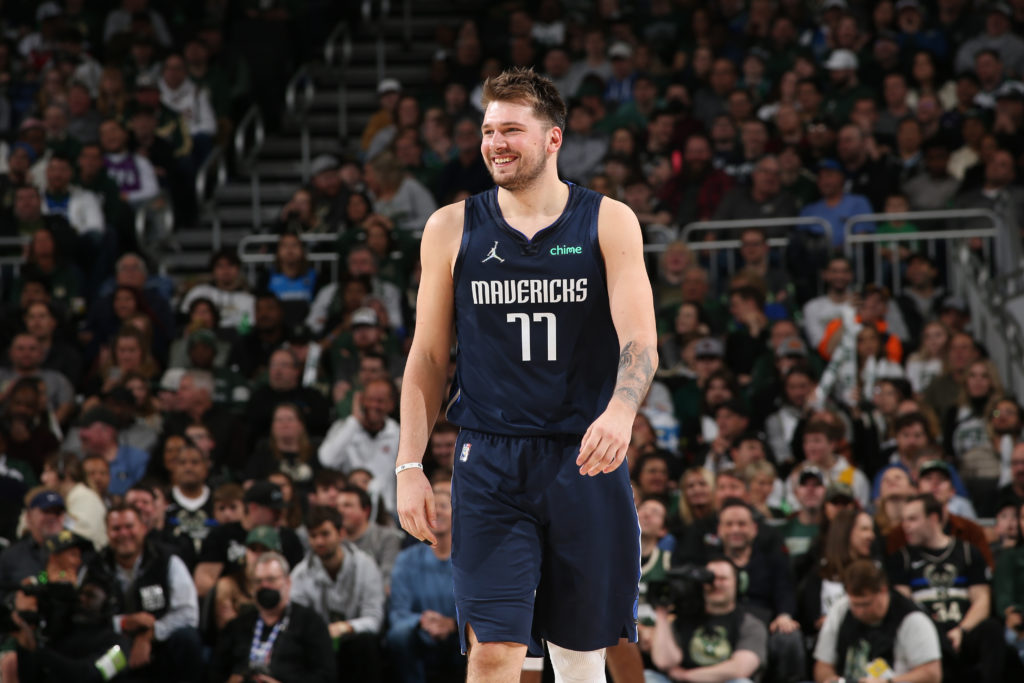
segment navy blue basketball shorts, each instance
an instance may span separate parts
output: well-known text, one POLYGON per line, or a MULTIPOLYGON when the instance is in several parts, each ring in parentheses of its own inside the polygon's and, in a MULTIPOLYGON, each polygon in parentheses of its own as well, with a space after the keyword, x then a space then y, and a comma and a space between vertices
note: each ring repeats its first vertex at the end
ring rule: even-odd
POLYGON ((639 526, 626 464, 609 474, 588 477, 578 474, 579 436, 513 437, 463 430, 458 437, 452 486, 453 540, 452 556, 457 614, 463 651, 467 651, 467 625, 471 626, 479 642, 513 642, 527 644, 530 656, 542 656, 544 639, 570 650, 589 651, 615 645, 624 637, 635 643, 640 557, 639 526))

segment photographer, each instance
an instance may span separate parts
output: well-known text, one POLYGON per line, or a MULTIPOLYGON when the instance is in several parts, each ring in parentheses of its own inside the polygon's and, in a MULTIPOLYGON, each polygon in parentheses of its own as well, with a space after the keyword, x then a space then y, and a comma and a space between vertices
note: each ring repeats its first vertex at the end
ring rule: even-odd
POLYGON ((700 610, 678 603, 674 620, 670 617, 667 606, 661 605, 655 608, 655 630, 651 651, 652 662, 668 676, 660 680, 720 683, 752 680, 767 660, 767 629, 761 621, 737 607, 738 570, 728 559, 709 560, 706 567, 714 579, 702 586, 703 605, 700 610))

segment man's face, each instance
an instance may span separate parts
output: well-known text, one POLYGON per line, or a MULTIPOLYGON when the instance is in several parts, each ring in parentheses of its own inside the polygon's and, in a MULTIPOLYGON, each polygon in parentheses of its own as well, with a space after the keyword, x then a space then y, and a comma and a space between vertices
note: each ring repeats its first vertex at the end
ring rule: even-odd
POLYGON ((119 124, 115 122, 109 121, 102 124, 100 128, 100 144, 104 151, 108 153, 117 153, 123 150, 126 140, 126 134, 119 124))
POLYGON ((261 298, 256 301, 254 317, 255 317, 255 328, 261 331, 270 331, 275 329, 281 324, 282 316, 282 310, 280 302, 275 299, 269 298, 261 298))
POLYGON ((383 379, 387 379, 387 371, 385 367, 384 362, 381 358, 373 357, 363 357, 360 361, 358 376, 359 382, 361 386, 366 386, 375 380, 383 379))
POLYGON ((646 494, 660 494, 665 492, 669 479, 669 472, 667 464, 659 458, 651 458, 644 463, 640 471, 637 475, 637 482, 642 492, 646 494))
POLYGON ((154 528, 156 507, 153 495, 147 491, 137 490, 130 490, 125 496, 125 502, 135 509, 142 524, 145 528, 150 529, 154 528))
POLYGON ((311 549, 323 562, 334 558, 338 552, 340 547, 341 535, 331 522, 325 521, 318 526, 309 530, 309 540, 311 549))
POLYGON ((707 563, 706 568, 714 574, 714 582, 703 586, 705 602, 714 606, 727 605, 734 601, 736 596, 736 585, 735 570, 727 562, 717 561, 707 563))
POLYGON ((383 425, 387 417, 394 407, 390 388, 385 382, 374 382, 364 389, 362 399, 365 426, 376 428, 383 425))
POLYGON ((988 184, 995 187, 1003 187, 1013 182, 1015 175, 1013 157, 1007 151, 999 151, 992 155, 985 167, 985 177, 988 184))
POLYGON ((716 414, 716 421, 720 435, 727 439, 733 439, 745 430, 749 423, 749 419, 726 408, 720 408, 716 414))
POLYGON ((135 557, 141 550, 143 541, 146 534, 146 528, 135 511, 112 511, 107 518, 107 530, 110 545, 116 556, 122 558, 135 557))
POLYGON ((430 451, 432 456, 437 463, 442 466, 452 468, 454 461, 457 437, 457 432, 438 432, 431 435, 430 440, 430 451))
POLYGON ((729 498, 738 498, 742 500, 746 500, 748 496, 748 490, 742 481, 730 475, 719 475, 715 482, 714 501, 716 509, 721 507, 722 503, 729 498))
POLYGON ((719 518, 718 534, 726 551, 740 551, 750 547, 757 533, 757 528, 749 509, 737 506, 732 506, 721 512, 719 518))
POLYGON ((933 521, 925 516, 924 505, 922 501, 909 501, 903 505, 901 524, 909 545, 914 546, 923 545, 929 535, 929 529, 933 521))
POLYGON ((29 307, 25 315, 24 320, 28 333, 37 339, 50 339, 56 327, 56 321, 45 305, 35 304, 29 307))
POLYGON ((852 615, 859 621, 867 625, 876 625, 880 623, 887 613, 889 605, 889 594, 887 588, 878 592, 857 596, 849 595, 849 608, 852 615))
POLYGON ((481 154, 496 185, 510 191, 519 191, 533 186, 544 174, 549 159, 549 149, 556 150, 562 140, 560 131, 545 124, 537 117, 530 106, 504 101, 494 101, 489 104, 485 113, 482 127, 481 154))
POLYGON ((41 200, 36 188, 24 187, 16 189, 14 212, 17 219, 21 221, 33 221, 38 219, 41 215, 41 200))
POLYGON ((290 579, 288 575, 277 562, 266 562, 256 565, 253 576, 257 588, 268 588, 276 590, 280 592, 282 605, 287 605, 290 598, 290 579))
POLYGON ((1020 443, 1013 449, 1010 462, 1011 478, 1013 484, 1019 490, 1024 488, 1024 443, 1020 443))
POLYGON ((918 491, 921 493, 931 493, 941 504, 946 504, 955 496, 955 491, 948 476, 941 472, 937 471, 930 471, 920 476, 918 483, 918 491))
POLYGON ((834 197, 842 193, 844 181, 843 172, 833 169, 820 169, 818 176, 818 187, 821 194, 827 198, 834 197))
POLYGON ((810 463, 820 467, 826 464, 833 452, 833 445, 825 434, 819 433, 806 433, 803 438, 803 445, 806 459, 810 463))
POLYGON ((239 268, 234 262, 227 258, 220 258, 214 264, 212 273, 215 286, 221 289, 230 289, 238 280, 239 272, 239 268))
MULTIPOLYGON (((749 231, 742 234, 741 239, 740 252, 745 264, 750 265, 759 265, 765 262, 768 254, 768 250, 766 238, 762 233, 755 231, 749 231)), ((771 171, 769 174, 777 178, 778 174, 778 169, 777 162, 774 162, 774 171, 770 168, 766 171, 763 168, 766 162, 762 162, 759 166, 760 171, 755 171, 755 185, 757 182, 756 177, 759 172, 766 172, 771 171)))
POLYGON ((184 62, 179 56, 172 56, 165 61, 163 71, 163 77, 166 84, 172 89, 176 89, 184 82, 187 75, 184 62))
POLYGON ((279 391, 289 391, 295 389, 298 385, 300 371, 290 353, 278 351, 271 356, 268 368, 268 381, 272 389, 279 391))
POLYGON ((26 513, 26 525, 30 532, 36 540, 41 540, 58 533, 63 529, 64 517, 64 513, 63 509, 57 508, 43 509, 37 508, 30 508, 26 513))
POLYGON ((824 279, 827 285, 834 291, 845 291, 851 285, 853 278, 852 270, 849 264, 843 260, 833 260, 827 267, 824 272, 824 279))
POLYGON ((376 264, 373 255, 369 250, 363 249, 350 251, 347 261, 348 270, 354 276, 375 276, 377 272, 376 264))
POLYGON ((177 455, 172 473, 173 481, 175 485, 188 488, 202 485, 207 479, 209 467, 206 459, 200 449, 186 446, 177 455))
POLYGON ((16 337, 11 344, 9 351, 9 356, 13 367, 20 372, 30 372, 36 369, 41 362, 41 350, 38 340, 33 336, 29 334, 21 334, 16 337))
POLYGON ((901 456, 907 459, 912 459, 916 458, 917 452, 922 448, 928 444, 927 435, 922 425, 917 423, 913 423, 898 431, 896 435, 897 446, 897 450, 901 456))
POLYGON ((840 159, 845 163, 852 163, 860 160, 864 151, 864 135, 858 127, 851 125, 843 127, 839 132, 837 139, 837 152, 840 159))
POLYGON ((447 534, 451 532, 452 507, 451 500, 451 491, 450 484, 446 483, 438 483, 433 485, 433 491, 435 498, 435 504, 436 522, 434 526, 435 534, 447 534))
POLYGON ((66 160, 55 158, 50 160, 46 168, 47 188, 49 192, 56 194, 62 194, 66 192, 70 183, 72 176, 72 170, 70 165, 66 160))
POLYGON ((739 443, 736 447, 731 450, 731 455, 734 465, 741 470, 751 463, 758 461, 765 460, 766 456, 763 444, 759 440, 751 438, 746 438, 739 443))
POLYGON ((354 493, 342 492, 337 493, 337 508, 343 518, 343 527, 350 533, 358 533, 368 521, 368 516, 370 511, 363 509, 358 495, 354 493))
POLYGON ((809 510, 820 510, 823 505, 826 492, 826 488, 820 479, 813 476, 808 476, 798 483, 795 491, 796 497, 802 508, 809 510))

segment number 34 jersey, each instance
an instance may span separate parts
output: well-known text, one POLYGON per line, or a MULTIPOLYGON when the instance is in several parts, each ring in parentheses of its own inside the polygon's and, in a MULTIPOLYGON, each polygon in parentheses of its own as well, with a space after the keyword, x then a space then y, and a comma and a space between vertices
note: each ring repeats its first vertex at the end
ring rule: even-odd
POLYGON ((603 195, 569 183, 569 198, 559 218, 529 239, 505 221, 497 201, 497 188, 466 199, 462 242, 453 271, 457 349, 455 377, 447 409, 448 420, 464 428, 506 435, 583 434, 608 403, 615 385, 619 345, 611 317, 603 259, 598 240, 598 214, 603 195))
POLYGON ((940 632, 945 632, 958 625, 970 607, 969 590, 971 586, 989 583, 989 572, 986 562, 977 548, 959 539, 952 538, 950 544, 943 549, 937 550, 920 547, 905 547, 889 557, 889 573, 894 585, 909 585, 912 599, 931 616, 940 632))

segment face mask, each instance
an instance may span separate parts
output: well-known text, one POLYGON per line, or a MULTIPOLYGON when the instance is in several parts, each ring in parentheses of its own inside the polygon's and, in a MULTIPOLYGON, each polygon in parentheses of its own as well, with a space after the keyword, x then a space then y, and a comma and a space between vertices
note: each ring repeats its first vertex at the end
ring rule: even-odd
POLYGON ((278 606, 281 601, 281 595, 278 590, 267 588, 260 588, 256 593, 256 601, 258 605, 264 609, 269 610, 278 606))

